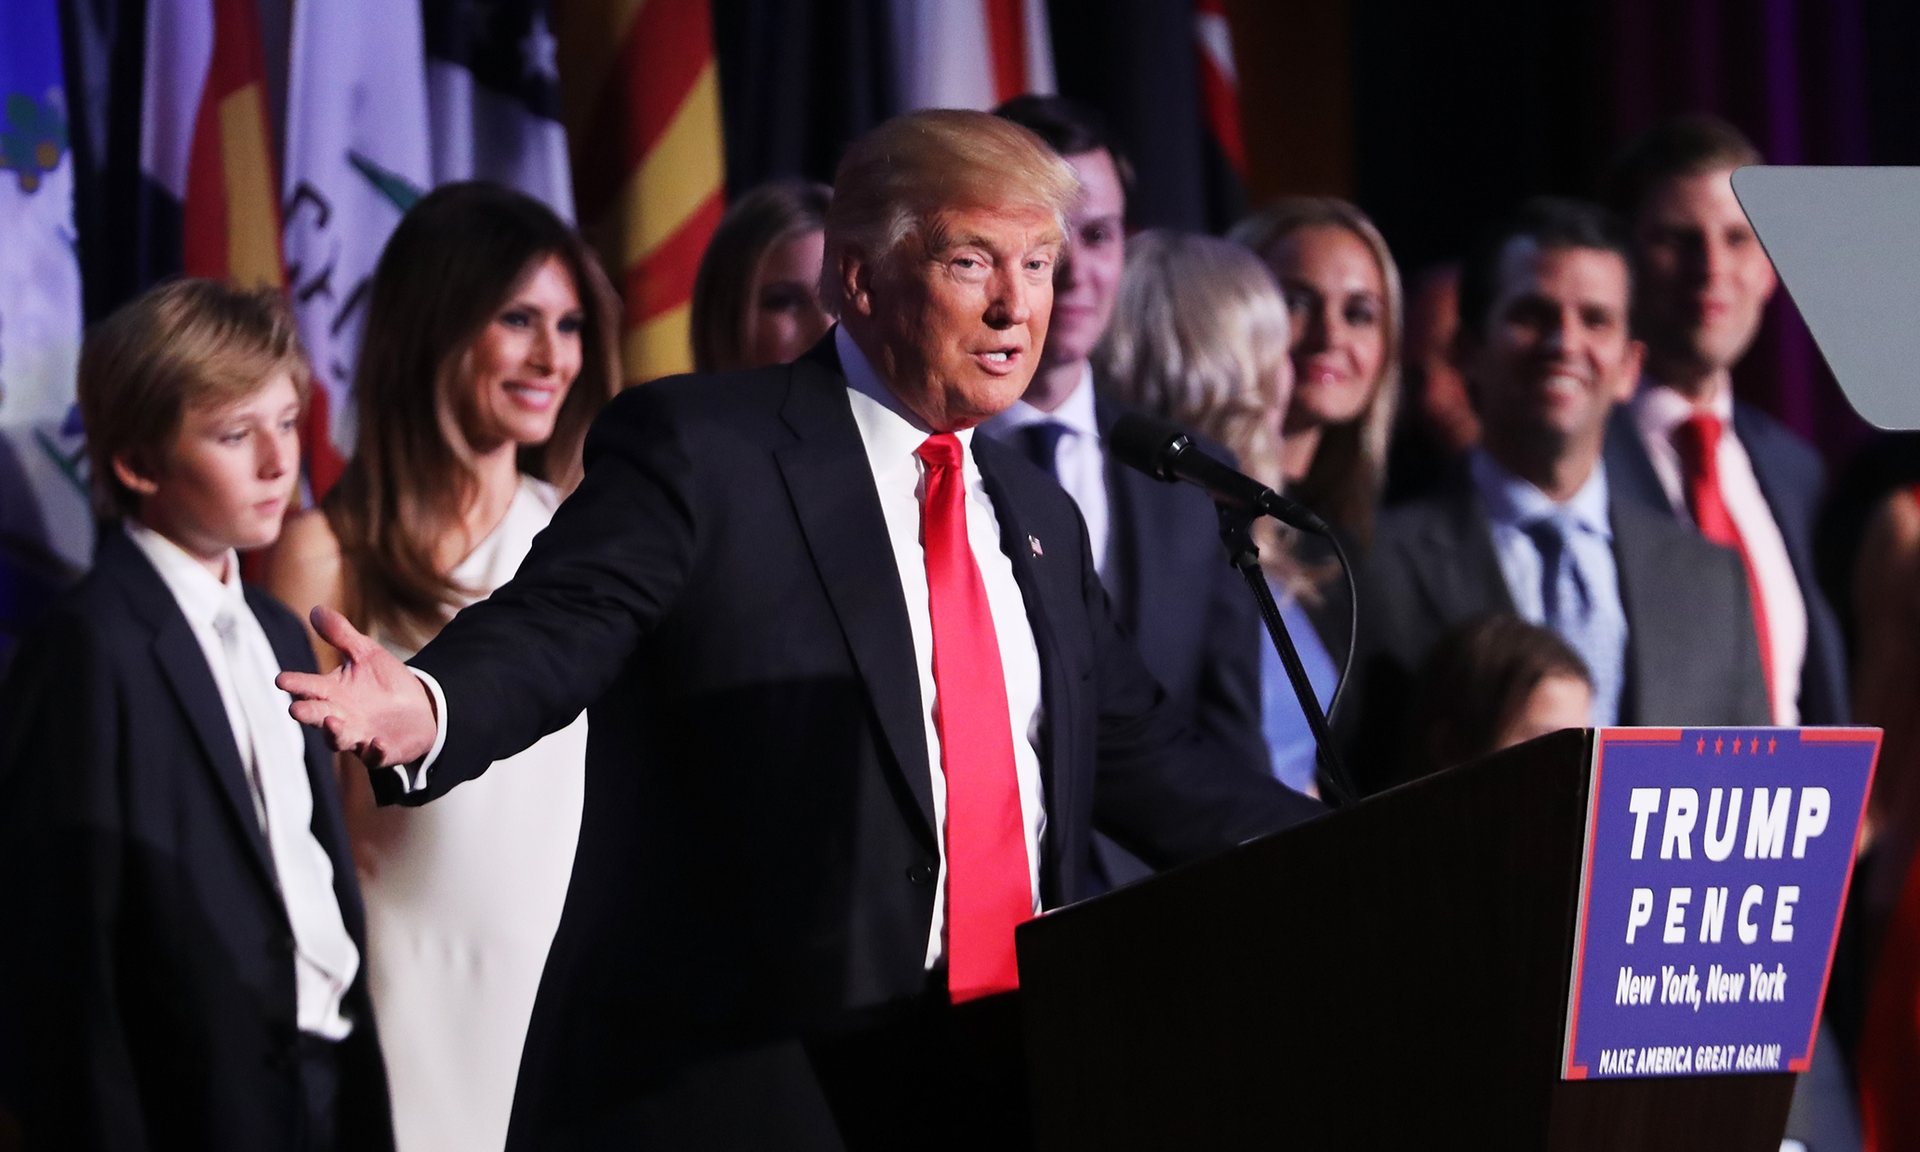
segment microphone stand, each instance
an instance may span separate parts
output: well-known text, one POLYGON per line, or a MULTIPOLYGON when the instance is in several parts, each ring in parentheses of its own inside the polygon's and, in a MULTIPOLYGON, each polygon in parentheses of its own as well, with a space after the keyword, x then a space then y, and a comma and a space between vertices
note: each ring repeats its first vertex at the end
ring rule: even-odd
POLYGON ((1344 808, 1355 804, 1358 794, 1335 748, 1325 714, 1313 690, 1258 560, 1259 553, 1249 530, 1258 513, 1217 504, 1221 538, 1231 564, 1241 572, 1259 607, 1271 640, 1278 653, 1315 740, 1322 777, 1335 807, 1344 808))

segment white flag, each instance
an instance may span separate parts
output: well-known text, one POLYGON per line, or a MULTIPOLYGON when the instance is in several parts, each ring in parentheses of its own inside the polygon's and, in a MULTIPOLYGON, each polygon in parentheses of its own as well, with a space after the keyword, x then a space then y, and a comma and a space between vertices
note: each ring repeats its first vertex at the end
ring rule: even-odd
POLYGON ((333 414, 332 438, 344 451, 351 450, 354 428, 351 388, 373 271, 383 246, 405 210, 432 185, 424 47, 418 6, 377 0, 306 0, 294 4, 287 115, 283 224, 289 283, 302 335, 333 414))
POLYGON ((1056 88, 1046 0, 1020 0, 1014 5, 993 4, 986 0, 890 0, 894 45, 894 80, 901 111, 939 107, 988 110, 1021 93, 1052 94, 1056 88))
POLYGON ((424 11, 434 182, 482 179, 512 187, 543 201, 565 220, 574 220, 574 206, 566 134, 560 119, 559 66, 548 0, 426 0, 424 11))

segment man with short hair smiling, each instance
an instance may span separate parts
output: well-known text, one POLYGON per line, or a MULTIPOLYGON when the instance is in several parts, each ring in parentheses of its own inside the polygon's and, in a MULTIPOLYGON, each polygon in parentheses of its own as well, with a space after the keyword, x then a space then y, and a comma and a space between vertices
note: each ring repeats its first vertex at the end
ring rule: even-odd
POLYGON ((1634 399, 1617 415, 1606 452, 1624 493, 1698 527, 1704 536, 1743 555, 1768 674, 1774 724, 1845 724, 1849 714, 1845 656, 1838 623, 1815 578, 1812 549, 1815 522, 1824 501, 1825 471, 1816 452, 1780 424, 1733 396, 1731 370, 1750 350, 1777 282, 1774 271, 1733 191, 1730 177, 1737 167, 1762 161, 1756 148, 1732 126, 1708 116, 1687 116, 1663 123, 1631 143, 1616 162, 1611 182, 1614 207, 1630 223, 1637 281, 1634 328, 1647 347, 1645 376, 1634 399))
POLYGON ((842 323, 799 362, 724 377, 658 381, 616 398, 588 435, 585 476, 509 584, 456 618, 405 668, 334 614, 315 613, 320 632, 348 658, 335 675, 283 677, 297 715, 367 761, 383 800, 422 804, 589 707, 588 801, 572 883, 529 1030, 508 1147, 1022 1148, 1027 1141, 1018 1036, 988 1026, 1017 983, 1012 930, 1034 913, 1087 895, 1094 824, 1157 865, 1195 858, 1314 814, 1315 806, 1271 781, 1195 762, 1138 655, 1111 618, 1077 512, 1064 492, 975 428, 1025 393, 1047 334, 1064 213, 1079 190, 1071 170, 1025 130, 986 114, 947 110, 901 116, 853 143, 842 161, 827 225, 823 295, 842 323))
MULTIPOLYGON (((1482 446, 1471 454, 1467 482, 1387 514, 1367 572, 1362 623, 1366 691, 1360 739, 1380 739, 1402 730, 1413 674, 1448 628, 1481 614, 1507 610, 1555 630, 1577 651, 1593 676, 1595 724, 1765 724, 1766 698, 1738 558, 1635 502, 1618 499, 1600 453, 1613 406, 1630 395, 1640 372, 1641 348, 1627 332, 1630 278, 1624 241, 1602 210, 1578 202, 1544 199, 1530 202, 1468 262, 1462 274, 1459 355, 1483 426, 1482 446)), ((1406 749, 1379 747, 1369 759, 1396 765, 1406 749)))
MULTIPOLYGON (((1161 483, 1108 457, 1103 439, 1125 410, 1097 379, 1089 357, 1111 322, 1125 263, 1125 211, 1131 168, 1099 114, 1061 96, 1023 95, 1002 105, 995 113, 1032 131, 1064 159, 1078 177, 1082 191, 1067 215, 1068 237, 1056 272, 1053 316, 1037 370, 1024 396, 982 427, 986 433, 1018 449, 1068 490, 1088 526, 1094 562, 1121 623, 1136 637, 1147 667, 1168 693, 1173 709, 1211 757, 1230 770, 1266 771, 1267 754, 1261 731, 1260 619, 1245 585, 1224 557, 1211 501, 1198 489, 1161 483)), ((1127 883, 1148 873, 1141 864, 1103 838, 1099 857, 1110 883, 1127 883)))

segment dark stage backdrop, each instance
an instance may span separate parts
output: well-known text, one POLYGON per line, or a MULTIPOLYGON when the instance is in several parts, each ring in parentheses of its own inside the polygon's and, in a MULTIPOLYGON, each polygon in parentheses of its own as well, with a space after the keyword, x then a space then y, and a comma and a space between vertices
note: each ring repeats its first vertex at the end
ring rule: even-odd
MULTIPOLYGON (((1287 123, 1284 133, 1248 127, 1252 196, 1256 200, 1287 191, 1324 191, 1352 196, 1377 219, 1408 273, 1458 255, 1474 233, 1527 195, 1542 193, 1594 196, 1613 151, 1661 118, 1691 110, 1718 113, 1752 136, 1771 162, 1787 164, 1917 164, 1920 154, 1920 7, 1894 0, 1579 0, 1550 4, 1512 2, 1436 5, 1413 0, 1303 0, 1299 9, 1244 0, 1233 8, 1242 76, 1263 69, 1289 78, 1243 85, 1249 122, 1287 123), (1348 43, 1324 34, 1307 41, 1290 34, 1302 27, 1336 28, 1348 43), (1274 144, 1321 144, 1318 154, 1273 154, 1274 144)), ((1848 461, 1871 435, 1837 389, 1784 292, 1771 309, 1758 345, 1736 374, 1737 390, 1819 444, 1837 465, 1848 461)))
MULTIPOLYGON (((1133 224, 1222 230, 1245 206, 1288 191, 1351 196, 1379 221, 1407 273, 1458 254, 1468 236, 1530 193, 1592 194, 1613 150, 1662 116, 1693 110, 1715 111, 1746 130, 1776 163, 1920 164, 1920 5, 1898 0, 1493 0, 1448 5, 1416 0, 1223 0, 1236 55, 1247 163, 1243 185, 1206 126, 1195 40, 1196 0, 1048 0, 1057 87, 1102 109, 1134 155, 1138 175, 1133 224)), ((829 180, 844 142, 900 108, 892 44, 896 0, 711 0, 730 192, 779 175, 829 180)), ((144 263, 166 226, 137 195, 141 0, 62 0, 78 184, 77 218, 88 316, 103 315, 156 273, 144 263)), ((1739 390, 1844 461, 1869 435, 1835 388, 1790 303, 1782 296, 1772 310, 1759 347, 1737 375, 1739 390)), ((283 25, 285 0, 261 0, 267 28, 283 25)))

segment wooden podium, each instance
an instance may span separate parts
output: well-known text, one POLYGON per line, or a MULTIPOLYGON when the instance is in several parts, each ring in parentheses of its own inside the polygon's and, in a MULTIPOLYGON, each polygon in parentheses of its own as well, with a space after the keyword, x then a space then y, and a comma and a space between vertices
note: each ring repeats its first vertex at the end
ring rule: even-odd
POLYGON ((1035 920, 1019 929, 1018 942, 1037 1148, 1049 1152, 1077 1149, 1640 1149, 1777 1151, 1789 1110, 1792 1074, 1563 1082, 1559 1077, 1580 882, 1592 732, 1565 731, 1381 795, 1312 823, 1035 920))

